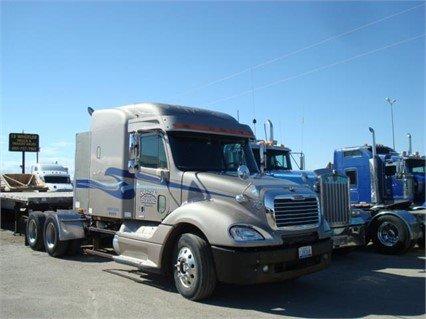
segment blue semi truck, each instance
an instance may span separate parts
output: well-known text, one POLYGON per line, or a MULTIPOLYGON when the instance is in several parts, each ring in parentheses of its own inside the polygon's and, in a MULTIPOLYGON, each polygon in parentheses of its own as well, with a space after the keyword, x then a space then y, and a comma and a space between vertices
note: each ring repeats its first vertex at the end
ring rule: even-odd
POLYGON ((333 248, 342 252, 349 252, 355 247, 365 245, 365 221, 362 215, 359 214, 357 209, 351 207, 349 196, 349 179, 346 175, 327 170, 308 171, 304 170, 304 155, 302 152, 298 153, 292 153, 290 149, 278 144, 274 139, 273 128, 273 123, 268 119, 265 123, 265 140, 260 140, 252 141, 251 145, 253 153, 258 165, 265 174, 276 178, 283 179, 307 186, 316 192, 319 199, 320 208, 332 230, 332 234, 333 248), (292 165, 292 158, 294 163, 298 166, 299 170, 293 170, 292 165), (296 160, 295 156, 299 155, 299 161, 296 160), (269 126, 269 138, 267 131, 267 126, 269 126))
POLYGON ((267 124, 271 134, 263 141, 252 142, 252 148, 259 166, 264 167, 266 173, 277 178, 287 179, 302 184, 306 184, 318 192, 323 211, 333 230, 333 238, 334 248, 343 248, 359 246, 372 240, 378 251, 388 254, 401 254, 417 243, 424 248, 425 211, 425 157, 412 153, 411 138, 409 134, 409 151, 399 154, 391 148, 375 144, 374 129, 370 129, 373 135, 373 144, 369 146, 352 147, 336 150, 334 154, 334 163, 325 168, 312 171, 304 171, 304 155, 300 154, 300 164, 296 160, 290 149, 276 143, 273 138, 273 125, 268 119, 265 125, 265 136, 267 136, 267 124), (346 193, 352 206, 350 210, 345 209, 345 197, 346 193), (293 170, 291 159, 301 170, 293 170), (342 186, 340 189, 334 185, 340 182, 342 186), (344 186, 347 185, 348 193, 344 186))
POLYGON ((425 243, 425 216, 426 212, 425 197, 425 157, 418 154, 412 154, 411 135, 407 134, 409 141, 408 151, 400 154, 390 147, 376 144, 375 131, 370 127, 369 129, 372 135, 372 145, 367 145, 356 147, 348 147, 334 151, 334 163, 329 167, 341 174, 348 176, 350 183, 350 199, 353 207, 361 208, 366 217, 367 229, 367 240, 371 240, 380 252, 390 254, 397 254, 405 252, 416 243, 423 248, 425 243))

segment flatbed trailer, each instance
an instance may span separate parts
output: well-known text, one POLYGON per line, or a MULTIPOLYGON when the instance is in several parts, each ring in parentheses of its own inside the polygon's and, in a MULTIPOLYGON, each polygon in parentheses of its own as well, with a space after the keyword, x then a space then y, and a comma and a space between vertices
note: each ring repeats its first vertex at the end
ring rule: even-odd
POLYGON ((73 192, 44 192, 30 191, 24 192, 0 192, 1 212, 3 219, 5 213, 12 213, 14 220, 14 234, 22 234, 22 228, 20 227, 22 219, 27 217, 30 211, 44 211, 62 209, 71 209, 73 201, 73 192))

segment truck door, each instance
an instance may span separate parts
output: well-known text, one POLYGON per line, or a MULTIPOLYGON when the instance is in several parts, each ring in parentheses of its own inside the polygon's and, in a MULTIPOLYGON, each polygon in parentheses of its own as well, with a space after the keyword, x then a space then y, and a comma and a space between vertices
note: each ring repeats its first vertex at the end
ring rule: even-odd
POLYGON ((349 178, 350 190, 350 200, 353 204, 359 202, 358 180, 358 173, 356 168, 348 168, 350 169, 345 169, 345 175, 349 178))
POLYGON ((158 132, 148 132, 139 134, 140 141, 139 146, 138 169, 135 175, 135 219, 151 221, 160 221, 170 212, 170 197, 169 184, 170 174, 168 160, 166 155, 163 135, 158 132))

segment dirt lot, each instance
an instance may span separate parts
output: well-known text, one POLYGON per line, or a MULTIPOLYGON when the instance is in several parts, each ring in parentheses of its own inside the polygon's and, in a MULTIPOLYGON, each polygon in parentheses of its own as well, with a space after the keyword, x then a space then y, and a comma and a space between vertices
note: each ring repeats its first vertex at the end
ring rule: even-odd
POLYGON ((374 253, 370 247, 344 256, 335 256, 331 267, 325 271, 301 278, 294 282, 253 286, 220 286, 213 298, 202 303, 196 303, 185 300, 176 292, 171 284, 160 277, 136 274, 129 268, 101 258, 82 256, 65 259, 55 259, 42 252, 34 252, 23 245, 23 237, 15 236, 9 230, 0 230, 1 318, 164 318, 168 317, 189 318, 252 318, 280 316, 318 318, 389 317, 425 317, 425 265, 424 250, 415 250, 405 256, 385 256, 374 253))

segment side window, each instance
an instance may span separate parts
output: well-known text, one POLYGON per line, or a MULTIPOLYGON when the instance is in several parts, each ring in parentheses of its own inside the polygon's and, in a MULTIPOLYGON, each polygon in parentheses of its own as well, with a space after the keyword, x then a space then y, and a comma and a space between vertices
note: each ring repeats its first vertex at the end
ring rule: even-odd
POLYGON ((351 188, 352 187, 356 187, 357 185, 357 171, 353 169, 351 170, 346 170, 345 173, 348 178, 349 178, 351 188))
POLYGON ((167 160, 162 139, 159 134, 151 133, 141 135, 140 160, 140 164, 142 167, 153 168, 167 168, 167 160))
POLYGON ((362 157, 362 152, 359 150, 347 150, 349 151, 344 151, 343 154, 344 157, 362 157))
POLYGON ((230 171, 237 170, 237 168, 241 165, 245 163, 244 152, 240 144, 236 143, 238 144, 225 144, 223 148, 224 161, 225 169, 230 171))

